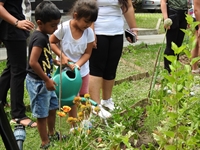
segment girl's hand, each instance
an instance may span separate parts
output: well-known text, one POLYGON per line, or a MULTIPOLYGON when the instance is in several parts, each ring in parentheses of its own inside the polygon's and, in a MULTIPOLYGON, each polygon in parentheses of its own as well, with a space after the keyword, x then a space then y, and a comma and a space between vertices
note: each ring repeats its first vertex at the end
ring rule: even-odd
POLYGON ((45 82, 45 87, 46 85, 47 90, 52 91, 53 91, 57 88, 54 87, 57 85, 53 80, 49 78, 50 79, 45 82))
POLYGON ((93 48, 96 49, 97 49, 97 38, 95 34, 95 41, 93 43, 93 48))
POLYGON ((72 63, 73 64, 69 64, 69 66, 72 71, 73 71, 77 66, 78 70, 80 70, 80 66, 76 64, 72 63))
POLYGON ((18 20, 16 23, 16 27, 24 30, 30 31, 34 29, 35 27, 35 26, 31 21, 27 20, 18 20))
POLYGON ((63 57, 62 55, 62 63, 61 61, 62 65, 62 66, 66 67, 66 66, 70 67, 69 62, 72 62, 68 57, 64 55, 63 57))

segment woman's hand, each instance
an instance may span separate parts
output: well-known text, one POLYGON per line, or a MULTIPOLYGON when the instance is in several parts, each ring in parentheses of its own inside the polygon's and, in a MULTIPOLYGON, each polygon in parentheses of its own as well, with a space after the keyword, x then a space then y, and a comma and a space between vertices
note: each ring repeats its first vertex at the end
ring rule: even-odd
POLYGON ((16 23, 16 27, 24 30, 30 31, 34 29, 35 27, 35 26, 31 21, 27 20, 18 20, 16 23))

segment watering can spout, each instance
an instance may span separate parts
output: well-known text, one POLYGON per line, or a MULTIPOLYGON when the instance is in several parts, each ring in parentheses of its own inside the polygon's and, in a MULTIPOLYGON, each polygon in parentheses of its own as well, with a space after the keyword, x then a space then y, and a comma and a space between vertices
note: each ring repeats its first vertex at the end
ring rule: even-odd
POLYGON ((55 72, 53 78, 53 79, 56 83, 57 84, 56 89, 55 91, 57 96, 59 97, 59 93, 61 92, 61 97, 60 98, 61 102, 61 106, 68 105, 68 106, 72 106, 73 104, 74 96, 75 98, 78 94, 82 84, 82 78, 78 69, 79 68, 75 68, 73 71, 69 69, 64 69, 60 74, 60 67, 58 67, 55 72), (61 91, 60 90, 61 88, 61 91))

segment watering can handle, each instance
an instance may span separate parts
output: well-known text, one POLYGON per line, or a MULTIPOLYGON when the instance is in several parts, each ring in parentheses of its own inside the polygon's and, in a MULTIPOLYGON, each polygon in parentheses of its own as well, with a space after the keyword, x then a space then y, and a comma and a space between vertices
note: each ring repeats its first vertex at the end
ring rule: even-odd
MULTIPOLYGON (((54 72, 54 76, 58 74, 60 74, 60 66, 58 66, 58 69, 57 67, 55 74, 54 72)), ((74 70, 74 71, 78 71, 79 66, 78 65, 74 65, 76 66, 74 70)), ((72 62, 68 62, 68 64, 75 64, 72 62)))

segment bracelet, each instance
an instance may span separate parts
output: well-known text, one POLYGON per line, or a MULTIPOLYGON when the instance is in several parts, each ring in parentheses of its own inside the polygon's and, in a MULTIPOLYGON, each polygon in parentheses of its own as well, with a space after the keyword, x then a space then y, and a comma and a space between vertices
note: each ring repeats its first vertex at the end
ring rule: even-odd
POLYGON ((16 28, 18 25, 19 20, 17 20, 14 25, 16 28))
POLYGON ((75 65, 80 71, 80 66, 76 64, 75 65))

